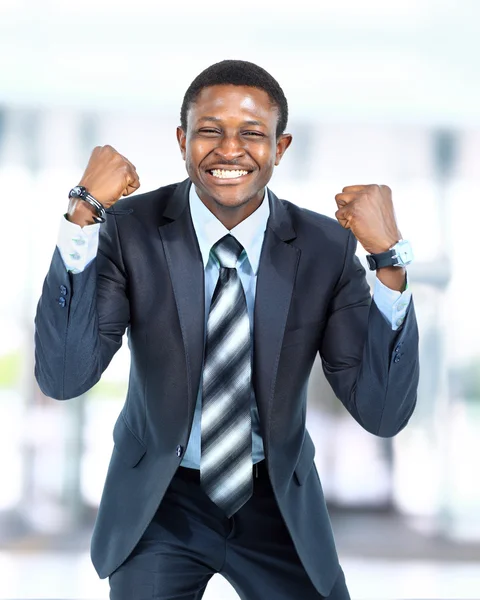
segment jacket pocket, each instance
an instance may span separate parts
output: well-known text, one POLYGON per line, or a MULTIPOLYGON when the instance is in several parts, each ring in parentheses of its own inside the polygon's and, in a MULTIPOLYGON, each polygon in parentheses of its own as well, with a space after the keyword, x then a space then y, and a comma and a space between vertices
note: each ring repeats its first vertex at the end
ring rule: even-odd
POLYGON ((307 478, 313 465, 315 453, 315 446, 307 430, 305 432, 305 436, 298 460, 294 470, 295 476, 299 485, 303 485, 307 478))
POLYGON ((116 421, 113 432, 113 438, 115 446, 119 454, 127 466, 132 468, 138 465, 140 461, 146 453, 146 447, 144 443, 140 441, 127 424, 123 415, 123 413, 121 413, 116 421))

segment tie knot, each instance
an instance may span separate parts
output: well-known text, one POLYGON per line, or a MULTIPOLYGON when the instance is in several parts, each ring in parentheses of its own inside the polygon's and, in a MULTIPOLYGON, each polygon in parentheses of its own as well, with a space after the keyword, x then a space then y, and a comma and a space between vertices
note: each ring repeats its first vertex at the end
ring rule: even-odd
POLYGON ((218 260, 221 267, 231 268, 235 268, 237 262, 243 250, 243 247, 234 236, 228 234, 220 239, 217 243, 213 245, 211 250, 218 260))

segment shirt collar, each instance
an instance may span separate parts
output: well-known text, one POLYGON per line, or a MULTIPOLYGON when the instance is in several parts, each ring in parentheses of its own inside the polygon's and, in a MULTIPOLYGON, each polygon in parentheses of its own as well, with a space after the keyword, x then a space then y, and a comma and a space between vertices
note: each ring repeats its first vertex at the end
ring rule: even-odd
POLYGON ((258 269, 264 234, 270 213, 267 188, 265 188, 265 196, 260 206, 248 217, 229 231, 205 205, 200 199, 193 184, 190 188, 189 199, 191 216, 199 244, 203 262, 205 268, 208 262, 211 247, 224 236, 231 233, 243 246, 253 272, 256 276, 258 269))

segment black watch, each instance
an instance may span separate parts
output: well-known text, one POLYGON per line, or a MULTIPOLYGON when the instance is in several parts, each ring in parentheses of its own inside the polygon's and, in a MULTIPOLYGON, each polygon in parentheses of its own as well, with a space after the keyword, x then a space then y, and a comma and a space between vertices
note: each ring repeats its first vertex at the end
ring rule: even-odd
POLYGON ((368 265, 370 270, 376 270, 381 268, 394 266, 395 267, 403 267, 409 264, 413 261, 413 252, 410 243, 406 240, 399 240, 392 248, 385 252, 374 254, 368 254, 366 257, 368 265))
POLYGON ((68 197, 71 198, 78 198, 83 200, 88 203, 95 208, 97 215, 92 217, 95 223, 104 223, 106 220, 106 214, 105 207, 95 198, 90 194, 84 186, 76 186, 70 190, 68 197))

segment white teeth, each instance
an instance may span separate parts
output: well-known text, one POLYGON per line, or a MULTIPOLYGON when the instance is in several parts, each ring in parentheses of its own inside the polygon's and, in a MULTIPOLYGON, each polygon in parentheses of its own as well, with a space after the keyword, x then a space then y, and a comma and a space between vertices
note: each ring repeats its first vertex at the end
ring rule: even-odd
POLYGON ((227 170, 215 169, 211 171, 211 172, 214 177, 221 178, 229 178, 231 179, 246 175, 248 174, 248 171, 242 170, 227 170))

